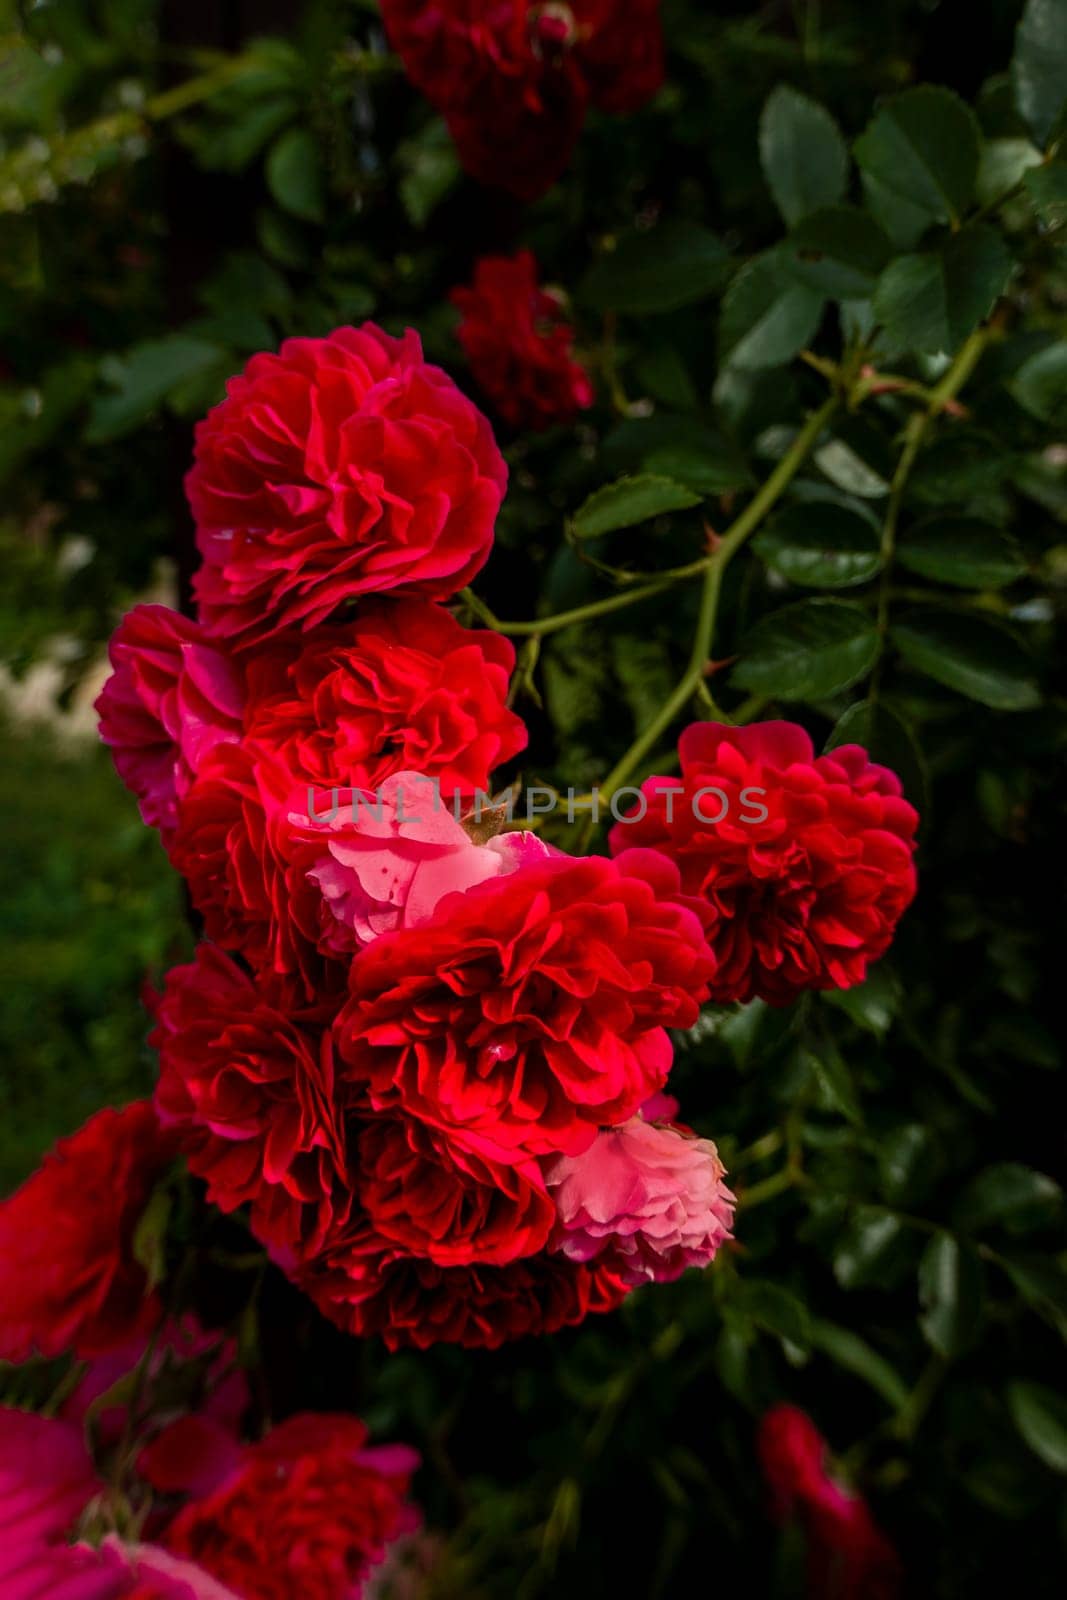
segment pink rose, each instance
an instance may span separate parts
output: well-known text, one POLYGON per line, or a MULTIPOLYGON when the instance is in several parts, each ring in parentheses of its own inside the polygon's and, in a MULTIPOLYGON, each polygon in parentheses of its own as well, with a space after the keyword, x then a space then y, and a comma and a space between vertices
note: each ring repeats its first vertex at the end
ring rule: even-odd
POLYGON ((544 1168, 545 1181, 557 1204, 557 1224, 554 1247, 573 1261, 587 1262, 595 1259, 630 1286, 674 1280, 688 1267, 705 1267, 731 1233, 734 1197, 723 1183, 724 1170, 713 1143, 668 1127, 654 1126, 637 1117, 617 1128, 601 1130, 594 1144, 581 1155, 552 1158, 544 1168))
POLYGON ((460 892, 550 854, 550 848, 528 833, 498 835, 485 846, 474 843, 433 780, 419 773, 405 772, 386 780, 377 791, 339 790, 315 797, 314 813, 292 812, 288 819, 291 831, 286 851, 298 871, 290 875, 294 907, 311 932, 314 919, 318 925, 317 947, 325 954, 343 956, 398 928, 417 926, 428 921, 446 894, 460 892), (299 873, 316 897, 317 920, 309 916, 295 882, 299 873))
POLYGON ((242 691, 237 675, 227 658, 206 641, 199 624, 162 605, 143 604, 126 613, 108 647, 113 671, 96 701, 102 740, 110 746, 118 775, 138 799, 143 820, 169 834, 177 823, 177 806, 207 754, 220 743, 238 740, 242 730, 242 691))

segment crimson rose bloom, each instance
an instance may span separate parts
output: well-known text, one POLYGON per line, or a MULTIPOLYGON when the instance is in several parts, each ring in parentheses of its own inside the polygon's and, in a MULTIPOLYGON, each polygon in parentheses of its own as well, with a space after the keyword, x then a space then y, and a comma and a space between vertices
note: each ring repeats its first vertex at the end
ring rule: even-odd
POLYGON ((96 701, 102 741, 110 746, 119 777, 138 798, 143 821, 170 834, 176 823, 179 803, 205 756, 219 743, 239 739, 242 726, 242 692, 237 673, 225 656, 208 643, 199 625, 166 606, 142 604, 127 612, 108 645, 113 671, 96 701))
POLYGON ((358 1140, 359 1197, 373 1227, 383 1238, 441 1266, 500 1265, 534 1254, 546 1244, 556 1214, 537 1163, 531 1160, 506 1163, 479 1149, 474 1141, 443 1133, 411 1118, 382 1116, 370 1120, 358 1140))
POLYGON ((360 328, 340 328, 325 339, 288 339, 277 354, 257 354, 227 386, 227 396, 197 427, 194 464, 185 480, 203 564, 193 579, 201 621, 208 634, 240 642, 272 635, 288 625, 311 628, 357 597, 384 592, 446 598, 467 583, 487 559, 507 471, 485 418, 441 370, 424 362, 419 337, 412 331, 395 340, 369 322, 360 328))
POLYGON ((872 763, 859 746, 842 746, 818 758, 804 729, 784 721, 735 728, 707 722, 690 725, 680 738, 681 780, 654 776, 643 785, 645 812, 616 825, 609 838, 613 852, 642 845, 660 850, 678 866, 684 890, 700 902, 708 944, 718 963, 710 995, 716 1002, 748 1001, 755 996, 784 1006, 806 989, 846 988, 863 981, 869 964, 884 954, 915 891, 914 836, 918 819, 893 772, 872 763))
POLYGON ((538 430, 572 421, 579 411, 592 405, 594 392, 587 370, 571 357, 575 334, 557 297, 539 287, 537 264, 529 250, 513 258, 491 257, 478 260, 473 286, 454 290, 450 298, 464 316, 456 332, 476 379, 502 418, 514 427, 538 430))
POLYGON ((897 1554, 875 1522, 864 1499, 841 1484, 828 1473, 826 1442, 807 1414, 792 1406, 780 1403, 765 1414, 759 1427, 758 1448, 763 1471, 772 1492, 774 1515, 783 1523, 799 1515, 808 1539, 808 1591, 813 1600, 894 1600, 900 1590, 900 1569, 897 1554))
POLYGON ((192 1171, 208 1183, 208 1199, 227 1213, 250 1202, 252 1225, 259 1238, 276 1247, 310 1248, 346 1210, 351 1198, 345 1172, 344 1132, 336 1107, 332 1042, 327 1026, 329 1002, 309 1006, 291 984, 271 977, 250 978, 220 950, 202 943, 193 962, 168 972, 151 1042, 160 1052, 161 1075, 155 1098, 161 1121, 177 1134, 192 1171))
POLYGON ((500 1348, 505 1342, 528 1335, 549 1334, 582 1321, 588 1314, 614 1310, 626 1295, 626 1288, 605 1268, 575 1264, 558 1255, 540 1254, 502 1266, 471 1265, 443 1268, 383 1241, 366 1223, 338 1235, 321 1255, 303 1265, 294 1278, 327 1317, 358 1337, 379 1333, 390 1350, 411 1347, 425 1350, 438 1342, 456 1343, 468 1348, 500 1348))
POLYGON ((570 0, 569 5, 541 0, 381 0, 388 38, 400 55, 409 77, 446 119, 465 169, 485 184, 505 188, 527 202, 544 193, 566 168, 590 104, 619 115, 637 110, 657 91, 663 80, 663 44, 658 0, 570 0))
POLYGON ((438 779, 443 796, 486 789, 493 769, 522 751, 527 741, 526 727, 506 703, 515 657, 511 643, 496 632, 464 629, 445 609, 418 599, 362 607, 356 621, 343 627, 319 628, 304 641, 282 641, 258 654, 249 667, 248 734, 264 747, 277 751, 303 784, 350 785, 372 789, 404 770, 438 779))
POLYGON ((276 1427, 259 1443, 246 1447, 237 1468, 215 1492, 184 1507, 163 1536, 167 1548, 191 1560, 247 1600, 358 1600, 370 1571, 381 1561, 389 1544, 418 1521, 405 1497, 417 1458, 407 1449, 366 1450, 366 1427, 351 1415, 297 1415, 276 1427))
POLYGON ((441 901, 435 923, 383 935, 352 963, 348 999, 335 1024, 345 1082, 366 1092, 374 1110, 400 1109, 440 1128, 460 1130, 503 1152, 579 1154, 594 1141, 599 1126, 624 1121, 664 1083, 672 1056, 666 1028, 692 1026, 712 970, 695 915, 676 903, 678 879, 670 864, 650 852, 634 851, 616 860, 549 858, 441 901))
POLYGON ((79 1131, 61 1141, 16 1193, 0 1204, 0 1359, 19 1364, 35 1353, 50 1358, 72 1351, 81 1359, 104 1355, 154 1328, 162 1312, 157 1295, 148 1292, 146 1273, 133 1254, 133 1235, 154 1187, 176 1154, 176 1138, 160 1127, 150 1101, 138 1101, 117 1112, 108 1108, 94 1115, 79 1131))

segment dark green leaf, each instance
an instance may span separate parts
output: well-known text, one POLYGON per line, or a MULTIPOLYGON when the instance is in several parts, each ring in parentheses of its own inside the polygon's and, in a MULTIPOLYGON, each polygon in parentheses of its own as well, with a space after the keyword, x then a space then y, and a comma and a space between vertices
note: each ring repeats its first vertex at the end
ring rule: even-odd
POLYGON ((1061 340, 1038 352, 1023 363, 1015 374, 1010 387, 1017 400, 1032 414, 1057 427, 1067 426, 1067 340, 1061 340))
POLYGON ((887 1266, 898 1258, 904 1230, 898 1219, 889 1212, 874 1206, 856 1206, 834 1252, 833 1267, 838 1283, 845 1289, 860 1288, 884 1279, 887 1266))
POLYGON ((978 168, 980 145, 979 126, 970 108, 954 93, 942 87, 920 86, 905 91, 880 109, 855 146, 855 156, 866 176, 910 206, 924 210, 930 221, 959 222, 971 202, 978 168))
POLYGON ((863 747, 875 762, 888 768, 900 778, 906 796, 923 815, 929 801, 929 779, 924 758, 913 729, 880 698, 877 702, 861 701, 849 707, 836 724, 826 744, 827 752, 843 744, 857 744, 863 747))
POLYGON ((975 1340, 984 1304, 984 1278, 981 1262, 972 1248, 961 1244, 950 1234, 940 1231, 931 1238, 923 1253, 919 1271, 919 1284, 922 1309, 920 1324, 925 1337, 935 1351, 949 1359, 961 1355, 975 1340))
POLYGON ((1007 193, 1016 187, 1030 168, 1040 164, 1042 155, 1028 139, 1018 138, 991 139, 983 146, 976 188, 976 199, 984 206, 993 206, 1007 193))
POLYGON ((431 122, 422 137, 401 145, 397 153, 403 174, 399 182, 400 196, 408 216, 417 227, 423 227, 433 212, 459 180, 461 170, 454 144, 442 120, 431 122))
POLYGON ((809 1345, 811 1336, 810 1320, 807 1308, 797 1297, 779 1285, 769 1281, 742 1278, 737 1285, 732 1302, 756 1325, 794 1345, 805 1348, 809 1345))
POLYGON ((109 441, 129 432, 148 418, 171 392, 189 380, 204 375, 219 367, 225 355, 219 346, 200 339, 177 335, 171 338, 140 344, 101 369, 118 392, 100 397, 93 403, 87 437, 93 443, 109 441))
POLYGON ((1051 228, 1057 228, 1067 222, 1067 162, 1060 160, 1030 169, 1026 174, 1024 181, 1030 197, 1043 220, 1051 228))
POLYGON ((866 582, 877 573, 881 565, 879 536, 866 518, 841 506, 828 502, 811 501, 792 505, 782 512, 752 541, 757 553, 772 569, 795 584, 810 587, 838 589, 866 582))
POLYGON ((817 1047, 805 1052, 805 1059, 825 1099, 831 1107, 856 1126, 862 1123, 862 1115, 856 1097, 851 1075, 844 1059, 830 1040, 824 1040, 817 1047))
POLYGON ((570 521, 574 537, 581 540, 595 538, 616 530, 637 525, 668 512, 688 509, 700 503, 702 497, 687 487, 668 478, 651 475, 644 475, 620 479, 599 489, 586 500, 570 521))
POLYGON ((900 987, 887 967, 881 964, 872 970, 864 982, 850 989, 825 991, 823 1000, 843 1012, 862 1028, 880 1038, 889 1031, 900 1004, 900 987))
POLYGON ((795 227, 782 249, 782 258, 792 275, 815 292, 836 299, 866 299, 873 292, 876 280, 891 258, 892 246, 884 231, 871 216, 855 207, 835 206, 814 211, 795 227))
POLYGON ((988 1167, 967 1186, 954 1207, 954 1218, 959 1227, 978 1233, 991 1226, 1002 1227, 1014 1233, 1022 1233, 1047 1222, 1058 1210, 1062 1197, 1061 1189, 1052 1178, 1018 1163, 1006 1162, 988 1167))
POLYGON ((818 701, 849 687, 871 670, 878 653, 878 634, 870 617, 860 608, 834 600, 817 599, 788 606, 762 619, 742 641, 740 660, 731 677, 735 687, 781 699, 818 701))
POLYGON ((907 662, 941 684, 998 710, 1028 710, 1041 702, 1030 659, 1014 635, 1000 625, 976 616, 932 610, 913 613, 891 627, 892 639, 907 662))
POLYGON ((1044 145, 1059 118, 1067 92, 1067 0, 1028 0, 1016 33, 1015 51, 1012 63, 1012 76, 1017 106, 1039 143, 1044 145))
POLYGON ((1005 288, 1013 268, 1013 261, 1000 235, 987 224, 974 224, 945 238, 938 249, 920 254, 902 256, 893 261, 878 280, 873 299, 875 313, 891 343, 902 350, 930 353, 952 353, 989 313, 1005 288))
POLYGON ((840 1368, 865 1381, 895 1410, 902 1409, 908 1397, 908 1388, 893 1367, 867 1343, 851 1330, 817 1318, 811 1325, 811 1343, 814 1348, 823 1352, 840 1368))
POLYGON ((849 162, 847 148, 833 117, 821 106, 788 85, 779 85, 767 99, 760 121, 760 151, 765 177, 786 223, 792 225, 818 207, 837 203, 845 193, 849 162))
POLYGON ((310 130, 302 127, 294 127, 286 132, 273 146, 266 162, 267 182, 273 197, 284 210, 303 221, 318 223, 324 221, 326 209, 326 186, 318 142, 310 130))
POLYGON ((586 276, 579 297, 596 310, 640 314, 670 311, 702 300, 720 291, 730 266, 725 245, 708 230, 688 220, 670 220, 651 230, 632 233, 621 238, 615 250, 601 257, 586 276))
POLYGON ((1067 1399, 1060 1393, 1036 1382, 1020 1380, 1009 1384, 1007 1391, 1008 1405, 1019 1432, 1032 1451, 1052 1470, 1067 1475, 1067 1399))
POLYGON ((997 1262, 1009 1276, 1021 1295, 1033 1309, 1059 1331, 1062 1337, 1067 1341, 1067 1272, 1047 1255, 1026 1255, 1002 1250, 997 1253, 997 1262))
POLYGON ((964 588, 997 589, 1013 581, 1026 569, 1020 553, 1002 529, 968 517, 932 517, 915 526, 898 543, 896 557, 902 566, 925 577, 964 588))
POLYGON ((735 277, 723 300, 720 328, 721 358, 737 368, 773 367, 788 362, 814 337, 822 314, 823 296, 794 280, 777 252, 769 252, 748 263, 735 277))

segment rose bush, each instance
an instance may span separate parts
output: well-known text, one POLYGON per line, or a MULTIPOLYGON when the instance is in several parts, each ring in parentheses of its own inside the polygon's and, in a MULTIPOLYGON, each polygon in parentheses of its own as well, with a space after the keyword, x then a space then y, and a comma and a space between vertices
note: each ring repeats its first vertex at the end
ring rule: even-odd
MULTIPOLYGON (((100 731, 191 902, 183 930, 161 852, 96 767, 17 738, 5 777, 13 981, 0 987, 0 1036, 12 1106, 0 1139, 20 1177, 52 1136, 114 1100, 3 1206, 6 1398, 81 1430, 93 1456, 61 1521, 20 1558, 19 1583, 204 1598, 440 1594, 687 1593, 715 1579, 771 1596, 975 1592, 1016 1582, 1022 1528, 1034 1595, 1057 1593, 1064 1281, 1057 1140, 1058 955, 1044 936, 1056 831, 1063 505, 1063 0, 978 0, 964 53, 952 9, 574 4, 359 3, 248 12, 66 1, 28 9, 1 41, 0 204, 11 231, 0 269, 5 660, 84 708, 92 650, 116 628, 100 731), (356 1412, 419 1446, 431 1539, 407 1530, 405 1451, 368 1458, 356 1412), (411 784, 441 791, 428 817, 407 814, 411 784), (156 1019, 150 1051, 133 1016, 139 993, 156 1019)), ((4 1480, 10 1524, 21 1519, 23 1434, 4 1480)))

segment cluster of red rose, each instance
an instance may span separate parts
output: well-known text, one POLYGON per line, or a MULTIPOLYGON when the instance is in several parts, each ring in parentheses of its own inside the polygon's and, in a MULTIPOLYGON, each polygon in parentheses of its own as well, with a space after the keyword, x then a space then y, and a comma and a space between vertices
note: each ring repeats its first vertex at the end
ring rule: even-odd
POLYGON ((815 759, 803 730, 777 722, 743 730, 698 723, 682 736, 680 780, 649 779, 640 817, 612 830, 612 858, 573 859, 520 832, 489 839, 460 820, 526 738, 506 699, 513 649, 498 634, 464 629, 442 605, 486 560, 507 473, 486 421, 443 372, 425 364, 414 333, 395 341, 370 325, 256 357, 199 429, 188 490, 201 552, 195 622, 159 607, 137 607, 119 627, 100 704, 102 733, 187 884, 208 936, 192 964, 169 974, 158 1012, 159 1114, 222 1209, 247 1207, 254 1233, 327 1315, 350 1330, 423 1346, 440 1339, 493 1346, 522 1332, 549 1331, 616 1304, 630 1288, 709 1261, 730 1230, 732 1202, 714 1146, 676 1125, 662 1092, 671 1062, 668 1029, 692 1026, 702 1000, 790 999, 805 988, 853 984, 884 949, 913 890, 912 812, 893 777, 852 747, 815 759), (727 804, 713 827, 698 795, 713 786, 727 804), (740 799, 753 787, 765 795, 755 824, 740 799))

